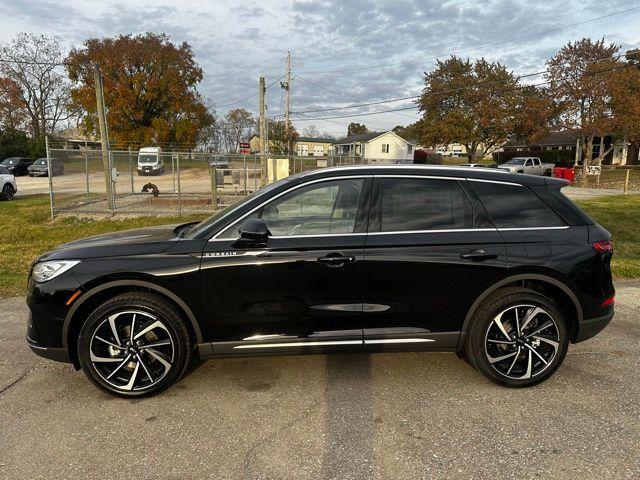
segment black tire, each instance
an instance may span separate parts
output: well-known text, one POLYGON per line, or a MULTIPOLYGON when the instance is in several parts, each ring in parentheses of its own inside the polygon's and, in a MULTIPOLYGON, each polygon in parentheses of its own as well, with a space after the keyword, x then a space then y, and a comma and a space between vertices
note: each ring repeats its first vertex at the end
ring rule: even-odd
POLYGON ((6 183, 3 188, 2 191, 2 199, 8 201, 13 199, 15 194, 15 191, 13 187, 10 183, 6 183))
POLYGON ((558 308, 551 300, 537 292, 524 288, 511 287, 498 290, 489 296, 478 309, 471 322, 465 342, 465 353, 471 365, 493 382, 506 387, 529 387, 540 383, 552 376, 562 363, 566 355, 569 341, 566 323, 558 308), (533 333, 546 325, 550 325, 538 334, 533 333), (532 318, 525 325, 529 313, 532 318))
POLYGON ((160 393, 180 379, 191 360, 193 345, 185 321, 172 305, 159 296, 143 292, 131 292, 116 296, 102 304, 92 312, 80 331, 77 350, 79 361, 83 371, 92 383, 105 392, 122 397, 147 397, 160 393), (112 327, 109 317, 114 318, 112 327), (129 346, 131 339, 135 345, 129 346), (134 335, 130 334, 133 326, 134 335))

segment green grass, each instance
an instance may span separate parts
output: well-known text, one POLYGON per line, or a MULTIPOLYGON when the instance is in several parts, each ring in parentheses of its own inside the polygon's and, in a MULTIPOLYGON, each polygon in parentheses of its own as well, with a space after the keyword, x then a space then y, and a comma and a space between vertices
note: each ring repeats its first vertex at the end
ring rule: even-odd
POLYGON ((612 261, 612 268, 614 275, 618 278, 640 278, 640 195, 614 195, 577 202, 590 216, 608 230, 613 235, 614 255, 612 261))
POLYGON ((51 222, 48 196, 33 196, 25 198, 18 198, 10 202, 0 202, 0 224, 2 228, 0 247, 0 297, 21 295, 25 293, 28 271, 32 261, 41 254, 60 244, 88 236, 115 231, 148 226, 192 221, 201 219, 206 216, 160 217, 144 217, 114 220, 110 219, 90 220, 71 218, 58 218, 51 222))
MULTIPOLYGON (((201 219, 204 216, 162 217, 144 217, 115 220, 111 219, 89 220, 70 218, 59 218, 51 221, 49 217, 49 205, 47 196, 34 196, 26 198, 19 198, 9 202, 0 202, 0 224, 2 228, 0 247, 0 297, 21 295, 25 293, 28 270, 32 261, 41 254, 62 243, 89 236, 114 231, 154 225, 184 222, 201 219)), ((610 231, 614 238, 614 258, 612 263, 614 275, 619 278, 640 278, 640 195, 603 197, 579 202, 580 206, 593 218, 610 231)))

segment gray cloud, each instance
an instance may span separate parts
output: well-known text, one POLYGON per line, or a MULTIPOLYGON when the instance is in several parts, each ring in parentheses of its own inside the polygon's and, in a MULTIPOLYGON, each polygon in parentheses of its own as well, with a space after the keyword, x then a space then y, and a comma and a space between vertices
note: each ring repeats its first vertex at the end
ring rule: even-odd
MULTIPOLYGON (((147 32, 166 33, 177 43, 188 41, 206 74, 199 90, 219 106, 220 111, 240 106, 256 111, 257 97, 226 108, 220 106, 257 92, 258 74, 266 74, 268 84, 283 74, 286 51, 292 50, 294 74, 339 93, 342 97, 295 78, 292 83, 292 110, 324 108, 353 103, 348 97, 362 101, 374 101, 416 94, 421 90, 422 73, 433 68, 435 57, 444 58, 453 51, 464 57, 485 57, 503 63, 516 72, 529 72, 544 69, 544 62, 566 42, 587 36, 607 38, 628 48, 640 44, 640 30, 629 28, 640 21, 640 11, 511 42, 509 40, 637 6, 637 0, 623 0, 607 4, 600 0, 570 0, 560 4, 554 1, 524 2, 516 0, 448 0, 349 0, 270 0, 239 2, 218 1, 205 3, 188 0, 180 4, 165 1, 132 0, 125 2, 113 0, 108 4, 89 4, 80 0, 65 1, 33 0, 28 3, 18 0, 3 0, 0 4, 0 41, 7 41, 20 30, 61 35, 69 45, 78 45, 88 37, 147 32)), ((409 123, 416 115, 410 111, 352 119, 378 127, 409 123)), ((279 113, 281 92, 277 83, 268 92, 269 114, 279 113)), ((350 118, 316 122, 320 130, 343 130, 350 118)), ((333 114, 374 111, 407 105, 398 103, 333 114)), ((307 117, 334 116, 317 113, 307 117)), ((300 129, 309 122, 299 121, 300 129)))

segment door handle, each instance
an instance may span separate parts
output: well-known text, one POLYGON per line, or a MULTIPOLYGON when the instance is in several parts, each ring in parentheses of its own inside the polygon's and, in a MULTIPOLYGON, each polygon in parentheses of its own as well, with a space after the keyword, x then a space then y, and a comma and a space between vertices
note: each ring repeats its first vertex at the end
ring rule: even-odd
POLYGON ((326 256, 321 257, 317 258, 317 262, 325 264, 330 267, 341 267, 346 263, 350 263, 355 262, 356 259, 355 256, 346 256, 339 253, 331 253, 326 256))
POLYGON ((498 254, 489 253, 482 249, 477 249, 464 253, 460 254, 460 258, 473 261, 482 261, 490 259, 494 259, 498 257, 498 254))

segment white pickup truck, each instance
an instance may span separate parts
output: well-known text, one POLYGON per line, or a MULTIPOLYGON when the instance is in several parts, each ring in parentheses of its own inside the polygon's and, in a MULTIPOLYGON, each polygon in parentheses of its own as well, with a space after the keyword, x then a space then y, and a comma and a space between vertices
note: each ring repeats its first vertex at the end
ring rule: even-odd
POLYGON ((543 176, 552 176, 555 166, 554 164, 546 163, 542 163, 539 157, 515 157, 505 163, 498 166, 498 168, 513 173, 520 173, 543 176))

